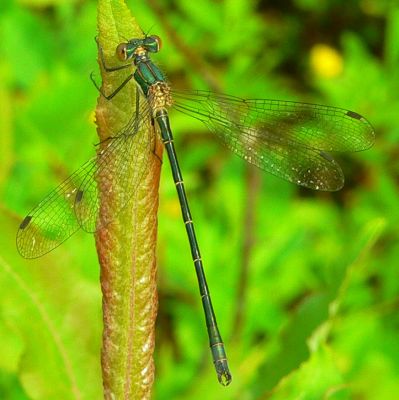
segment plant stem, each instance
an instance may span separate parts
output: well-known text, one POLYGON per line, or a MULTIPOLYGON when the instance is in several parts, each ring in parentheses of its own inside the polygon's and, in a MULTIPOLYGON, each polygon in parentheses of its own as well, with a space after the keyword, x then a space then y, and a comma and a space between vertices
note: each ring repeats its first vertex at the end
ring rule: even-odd
MULTIPOLYGON (((140 168, 140 163, 146 163, 139 187, 128 187, 115 179, 116 173, 97 177, 100 190, 100 220, 113 220, 96 233, 96 243, 101 269, 101 285, 103 296, 103 319, 104 323, 102 357, 102 369, 105 400, 126 399, 150 399, 154 375, 153 355, 157 306, 156 277, 156 249, 157 227, 158 192, 162 152, 162 146, 154 132, 145 135, 155 137, 151 154, 144 154, 140 147, 119 150, 129 152, 128 156, 132 161, 131 165, 123 166, 128 174, 133 174, 132 168, 140 168), (134 198, 118 213, 116 198, 121 192, 129 198, 134 198)), ((118 60, 115 56, 116 46, 126 38, 141 37, 142 32, 122 0, 98 0, 98 38, 108 65, 118 65, 118 60)), ((103 140, 117 134, 134 115, 136 90, 135 84, 131 82, 110 101, 100 96, 97 104, 96 119, 101 144, 99 151, 110 143, 103 140)), ((116 89, 133 69, 129 68, 118 72, 108 73, 101 69, 103 90, 109 93, 116 89)), ((145 134, 139 131, 137 135, 145 134)))

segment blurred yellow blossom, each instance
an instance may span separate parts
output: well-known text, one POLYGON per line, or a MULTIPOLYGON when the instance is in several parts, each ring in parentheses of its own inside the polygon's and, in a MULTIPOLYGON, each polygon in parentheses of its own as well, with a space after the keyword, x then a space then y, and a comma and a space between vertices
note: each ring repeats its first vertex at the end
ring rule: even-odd
POLYGON ((311 67, 316 75, 320 77, 328 78, 332 78, 337 76, 342 73, 343 67, 343 60, 341 54, 335 49, 327 45, 323 44, 317 44, 311 49, 310 54, 310 61, 311 67))

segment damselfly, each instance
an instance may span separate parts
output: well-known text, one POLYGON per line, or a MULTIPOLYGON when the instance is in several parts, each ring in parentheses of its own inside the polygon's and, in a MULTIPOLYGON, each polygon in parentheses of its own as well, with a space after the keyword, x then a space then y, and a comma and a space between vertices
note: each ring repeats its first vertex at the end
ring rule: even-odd
MULTIPOLYGON (((147 164, 143 161, 136 168, 133 176, 125 176, 123 165, 136 162, 127 156, 135 146, 145 152, 148 158, 154 155, 151 148, 151 137, 141 134, 155 122, 168 155, 186 229, 199 285, 213 358, 219 381, 227 385, 231 380, 223 343, 217 326, 183 182, 173 142, 168 113, 170 107, 201 121, 230 149, 248 162, 283 179, 311 189, 329 191, 339 190, 345 181, 342 170, 331 154, 335 152, 354 152, 364 150, 372 146, 374 139, 373 128, 367 120, 356 112, 334 107, 287 101, 258 99, 246 100, 236 97, 204 91, 185 92, 171 90, 161 70, 150 60, 150 53, 159 52, 161 45, 160 38, 154 35, 130 40, 117 46, 116 55, 123 64, 110 67, 106 65, 101 47, 99 47, 100 56, 105 72, 110 73, 134 66, 136 71, 129 75, 113 93, 107 95, 96 85, 104 97, 110 100, 133 79, 136 85, 135 111, 129 123, 119 132, 109 138, 107 146, 93 158, 84 164, 34 208, 22 222, 17 233, 17 247, 23 257, 34 258, 42 256, 55 248, 81 228, 89 232, 94 232, 111 221, 98 218, 100 204, 96 176, 107 176, 107 170, 117 175, 114 179, 134 191, 139 185, 147 164)), ((127 205, 130 196, 116 194, 116 211, 120 210, 127 205)))

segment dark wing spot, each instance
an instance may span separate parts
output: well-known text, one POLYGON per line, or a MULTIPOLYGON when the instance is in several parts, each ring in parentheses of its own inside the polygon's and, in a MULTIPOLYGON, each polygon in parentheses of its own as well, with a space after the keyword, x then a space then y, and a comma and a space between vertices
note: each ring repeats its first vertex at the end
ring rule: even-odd
POLYGON ((357 113, 352 111, 349 111, 345 114, 352 118, 360 120, 363 118, 360 114, 357 113))
POLYGON ((24 219, 21 223, 19 228, 21 229, 25 229, 28 225, 32 219, 32 216, 29 215, 24 218, 24 219))
POLYGON ((78 190, 77 192, 75 201, 78 202, 80 202, 82 200, 83 196, 83 192, 82 190, 78 190))

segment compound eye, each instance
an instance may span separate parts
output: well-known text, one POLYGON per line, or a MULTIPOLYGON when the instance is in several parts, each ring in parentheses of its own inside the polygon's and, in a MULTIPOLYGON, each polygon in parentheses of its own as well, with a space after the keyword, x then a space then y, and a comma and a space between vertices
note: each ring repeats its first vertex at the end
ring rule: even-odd
POLYGON ((118 45, 116 49, 116 54, 119 60, 123 61, 127 60, 127 45, 126 43, 122 43, 118 45))
POLYGON ((149 37, 155 41, 153 42, 156 42, 157 47, 156 52, 158 52, 162 47, 162 41, 160 37, 156 35, 152 35, 149 37))

